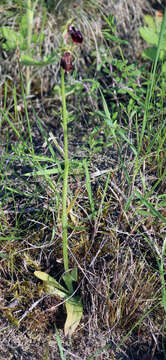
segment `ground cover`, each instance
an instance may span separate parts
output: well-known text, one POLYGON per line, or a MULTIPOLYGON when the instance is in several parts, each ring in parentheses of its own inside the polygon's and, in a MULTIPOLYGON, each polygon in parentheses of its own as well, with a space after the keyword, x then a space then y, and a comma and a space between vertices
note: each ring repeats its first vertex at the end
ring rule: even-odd
POLYGON ((165 67, 165 50, 166 14, 156 12, 157 3, 152 7, 149 3, 141 0, 135 3, 131 0, 121 1, 46 1, 3 1, 0 7, 1 86, 0 113, 1 118, 0 207, 1 216, 0 225, 0 359, 142 359, 166 359, 165 339, 166 335, 165 321, 166 305, 165 266, 166 237, 166 184, 165 179, 166 149, 165 92, 166 88, 165 67), (66 311, 75 322, 70 328, 74 332, 65 333, 66 311), (41 281, 43 272, 58 282, 41 281), (64 56, 67 52, 68 62, 66 66, 64 56), (143 49, 148 58, 141 56, 143 49), (148 39, 148 45, 142 38, 148 39))

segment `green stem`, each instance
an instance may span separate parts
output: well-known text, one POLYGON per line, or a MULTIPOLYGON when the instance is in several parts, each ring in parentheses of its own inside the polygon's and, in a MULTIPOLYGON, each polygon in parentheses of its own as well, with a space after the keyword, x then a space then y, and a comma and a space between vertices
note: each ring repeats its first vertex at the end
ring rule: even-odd
POLYGON ((64 141, 64 155, 65 163, 63 181, 62 205, 62 228, 63 246, 63 250, 64 268, 66 272, 69 268, 68 261, 68 246, 67 229, 68 225, 67 208, 67 200, 68 180, 69 165, 68 152, 68 146, 67 125, 67 115, 66 104, 65 87, 64 74, 64 70, 61 66, 61 86, 62 100, 63 120, 64 141))
MULTIPOLYGON (((26 12, 28 27, 28 31, 27 42, 27 46, 28 52, 30 51, 31 43, 32 34, 33 20, 33 16, 32 9, 31 0, 27 0, 27 14, 26 12)), ((31 67, 27 66, 26 73, 26 95, 29 95, 30 93, 30 68, 31 67)))
MULTIPOLYGON (((33 21, 35 8, 37 4, 38 0, 36 0, 32 7, 32 5, 31 0, 27 0, 26 4, 27 6, 27 10, 26 14, 28 27, 27 42, 27 47, 28 53, 30 56, 31 49, 33 25, 33 21)), ((31 83, 31 79, 30 74, 31 76, 31 71, 30 66, 27 66, 26 73, 26 95, 29 95, 30 93, 31 83)))

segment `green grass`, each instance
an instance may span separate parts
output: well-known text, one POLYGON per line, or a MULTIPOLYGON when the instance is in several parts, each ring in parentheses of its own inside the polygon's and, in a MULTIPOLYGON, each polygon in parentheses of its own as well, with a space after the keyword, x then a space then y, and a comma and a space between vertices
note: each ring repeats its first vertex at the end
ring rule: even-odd
MULTIPOLYGON (((160 56, 161 46, 166 24, 166 11, 163 18, 156 56, 154 63, 142 64, 140 57, 131 64, 124 53, 127 45, 119 41, 118 26, 113 26, 101 4, 101 11, 103 39, 94 38, 95 32, 92 27, 90 42, 86 40, 86 28, 89 36, 91 23, 88 17, 88 8, 96 12, 95 3, 92 1, 85 5, 82 1, 77 11, 87 17, 87 23, 82 24, 84 42, 78 50, 78 57, 75 69, 72 74, 64 74, 65 89, 60 87, 60 73, 55 62, 53 66, 57 83, 54 93, 58 88, 58 96, 52 92, 43 96, 42 83, 47 73, 47 67, 36 68, 35 77, 31 83, 32 96, 38 86, 38 75, 41 80, 39 93, 33 98, 26 97, 27 83, 26 69, 17 63, 13 80, 5 78, 1 87, 2 100, 0 109, 1 121, 1 151, 0 174, 1 178, 0 199, 0 274, 2 281, 0 287, 2 294, 0 313, 2 324, 0 335, 3 341, 12 330, 16 337, 29 336, 39 345, 43 341, 41 348, 46 360, 51 356, 50 342, 54 339, 54 353, 62 359, 81 358, 82 350, 87 343, 84 359, 99 359, 99 355, 113 360, 119 354, 123 357, 122 351, 128 352, 134 341, 142 343, 148 338, 149 348, 153 347, 153 338, 157 339, 160 354, 164 355, 165 322, 166 304, 165 262, 166 196, 165 192, 166 162, 165 79, 160 76, 161 67, 160 56), (55 296, 46 294, 46 290, 41 282, 35 278, 34 271, 44 271, 57 280, 64 287, 63 278, 64 272, 74 268, 78 269, 78 283, 71 284, 74 289, 78 288, 75 297, 82 298, 85 314, 71 340, 64 338, 64 330, 65 316, 63 306, 59 306, 61 300, 55 296), (67 131, 68 143, 64 146, 63 131, 67 131), (90 56, 86 60, 86 50, 90 56), (66 104, 64 93, 66 88, 66 104), (17 305, 10 306, 16 301, 17 305)), ((46 49, 52 45, 39 42, 36 46, 36 53, 50 56, 46 49)), ((49 34, 47 21, 43 20, 40 30, 49 34)), ((16 13, 12 13, 12 19, 22 11, 16 1, 16 13)), ((38 10, 44 17, 47 11, 39 3, 38 10)), ((60 44, 55 53, 60 60, 60 44)), ((61 23, 63 16, 59 9, 57 13, 61 23)), ((15 50, 12 55, 7 52, 14 64, 15 50)))

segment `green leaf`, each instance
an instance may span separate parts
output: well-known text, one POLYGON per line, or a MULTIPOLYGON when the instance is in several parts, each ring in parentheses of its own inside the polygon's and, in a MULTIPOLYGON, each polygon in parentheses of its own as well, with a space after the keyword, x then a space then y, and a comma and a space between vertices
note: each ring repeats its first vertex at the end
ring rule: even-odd
POLYGON ((134 154, 137 155, 137 151, 135 147, 134 146, 130 141, 125 135, 121 128, 119 127, 117 131, 120 135, 130 146, 134 154))
POLYGON ((155 45, 157 46, 158 42, 158 36, 152 29, 145 26, 146 27, 141 27, 139 28, 139 32, 141 36, 146 42, 150 44, 155 45))
POLYGON ((0 252, 0 258, 4 259, 8 259, 9 257, 7 253, 0 252))
POLYGON ((57 327, 55 325, 56 333, 56 338, 60 354, 60 358, 61 360, 65 360, 64 353, 63 355, 63 350, 61 341, 58 331, 57 327))
POLYGON ((77 268, 73 268, 75 269, 72 269, 71 273, 68 272, 64 274, 62 278, 63 278, 63 279, 70 294, 72 294, 74 290, 72 284, 73 281, 75 281, 76 283, 77 279, 77 268))
POLYGON ((70 337, 76 329, 81 319, 83 312, 83 307, 82 302, 80 297, 78 296, 72 296, 73 291, 72 281, 77 281, 77 269, 72 269, 71 273, 67 273, 63 275, 63 279, 68 289, 68 291, 61 285, 52 277, 46 273, 45 272, 37 271, 34 272, 34 275, 45 283, 45 288, 48 293, 51 293, 56 295, 62 298, 68 299, 65 303, 67 315, 67 318, 65 324, 65 336, 69 336, 70 337), (69 298, 71 296, 73 297, 69 298))
POLYGON ((152 214, 150 214, 150 212, 144 210, 138 209, 136 210, 137 214, 141 215, 145 217, 149 217, 148 218, 151 216, 152 218, 152 214))
POLYGON ((36 277, 43 281, 44 281, 46 290, 48 293, 52 293, 62 298, 66 297, 67 293, 66 289, 61 285, 52 277, 46 273, 44 272, 39 271, 35 271, 34 274, 36 277))
POLYGON ((156 25, 154 20, 152 16, 150 15, 145 15, 144 18, 145 23, 155 32, 156 32, 156 25))
POLYGON ((74 297, 73 297, 69 300, 67 300, 65 304, 66 306, 67 318, 65 323, 65 327, 64 332, 65 330, 65 336, 67 336, 71 337, 71 336, 76 329, 79 324, 83 314, 83 306, 80 297, 76 296, 74 297))
POLYGON ((111 128, 112 126, 113 128, 114 124, 112 121, 111 117, 110 112, 105 99, 102 92, 101 93, 101 89, 100 91, 102 98, 103 106, 106 118, 106 121, 111 128))
POLYGON ((32 57, 27 54, 22 54, 21 57, 21 62, 23 65, 30 66, 45 66, 59 61, 58 57, 54 54, 51 55, 47 57, 46 55, 43 60, 36 60, 32 58, 32 57))
POLYGON ((24 43, 24 39, 22 35, 20 33, 16 32, 12 29, 8 27, 1 27, 0 30, 0 36, 4 38, 6 40, 6 44, 3 44, 3 47, 7 50, 15 50, 17 46, 20 47, 22 47, 24 43))
POLYGON ((166 60, 162 65, 162 74, 163 72, 165 76, 166 74, 166 60))
POLYGON ((120 39, 114 35, 110 34, 110 30, 109 29, 105 29, 101 32, 103 32, 105 39, 110 40, 114 42, 119 44, 130 45, 130 43, 128 41, 120 39))
POLYGON ((60 174, 64 171, 60 171, 62 170, 57 168, 46 169, 42 168, 44 169, 41 168, 39 171, 35 171, 23 174, 25 175, 23 176, 33 176, 31 175, 35 176, 40 175, 44 176, 58 174, 60 174))
POLYGON ((157 51, 157 47, 151 47, 153 48, 148 48, 143 51, 142 56, 143 56, 148 59, 152 61, 154 61, 156 57, 157 51))
POLYGON ((140 199, 142 203, 146 206, 150 213, 150 215, 151 215, 158 218, 164 222, 166 225, 166 218, 158 211, 151 205, 152 204, 148 202, 139 192, 135 191, 136 196, 140 199))
POLYGON ((22 15, 20 26, 20 32, 24 38, 26 38, 28 34, 28 22, 27 15, 26 13, 23 17, 22 15))
POLYGON ((31 42, 34 43, 42 43, 44 39, 45 35, 44 37, 44 34, 38 34, 36 33, 32 35, 32 37, 31 42))

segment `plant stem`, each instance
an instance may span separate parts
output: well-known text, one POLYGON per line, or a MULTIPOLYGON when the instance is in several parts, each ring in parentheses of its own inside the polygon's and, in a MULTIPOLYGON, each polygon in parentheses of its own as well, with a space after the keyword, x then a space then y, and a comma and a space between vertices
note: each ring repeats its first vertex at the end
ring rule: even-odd
MULTIPOLYGON (((33 22, 33 15, 32 11, 31 0, 27 0, 27 12, 26 14, 27 18, 28 30, 27 43, 28 53, 29 53, 31 45, 32 32, 33 22)), ((26 95, 29 95, 30 93, 30 68, 31 67, 27 66, 26 73, 26 95)))
MULTIPOLYGON (((31 0, 27 0, 26 4, 27 8, 26 16, 27 20, 28 29, 27 40, 27 45, 28 53, 30 56, 31 49, 33 25, 33 21, 35 8, 37 4, 38 0, 35 1, 32 7, 32 5, 31 0)), ((30 66, 27 66, 26 73, 26 95, 30 95, 31 81, 30 72, 31 74, 30 66)))
POLYGON ((68 180, 69 165, 68 152, 68 146, 67 125, 67 115, 66 104, 65 89, 64 74, 64 70, 61 66, 61 85, 62 101, 63 121, 64 141, 64 155, 65 163, 63 181, 62 205, 62 230, 63 246, 63 250, 64 268, 66 272, 69 268, 68 261, 68 248, 67 229, 68 225, 67 210, 67 200, 68 180))

